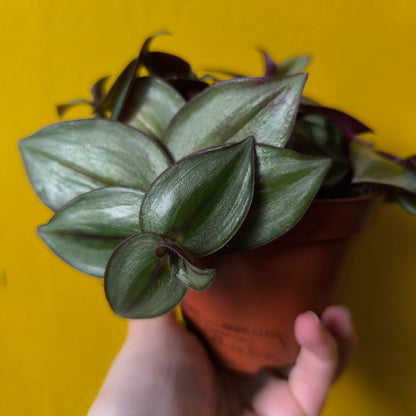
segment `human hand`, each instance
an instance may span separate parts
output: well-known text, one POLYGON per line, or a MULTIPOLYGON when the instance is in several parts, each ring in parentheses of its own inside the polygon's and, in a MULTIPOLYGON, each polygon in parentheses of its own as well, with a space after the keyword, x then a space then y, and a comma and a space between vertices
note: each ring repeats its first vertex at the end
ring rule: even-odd
POLYGON ((255 375, 238 374, 216 366, 212 363, 202 345, 196 336, 177 324, 172 314, 148 320, 130 320, 128 334, 124 344, 112 365, 101 389, 89 412, 89 416, 253 416, 315 416, 319 414, 325 401, 329 388, 337 374, 345 367, 353 349, 354 337, 348 311, 344 307, 332 306, 325 310, 320 321, 311 311, 301 314, 295 322, 295 336, 301 348, 297 361, 287 378, 280 378, 268 371, 261 371, 255 375))

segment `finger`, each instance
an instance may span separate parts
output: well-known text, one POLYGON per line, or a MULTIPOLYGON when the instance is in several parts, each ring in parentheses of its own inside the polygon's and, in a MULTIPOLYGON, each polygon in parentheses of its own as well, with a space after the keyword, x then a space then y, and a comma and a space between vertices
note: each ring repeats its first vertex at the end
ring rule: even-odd
POLYGON ((321 323, 318 317, 312 312, 307 312, 297 317, 295 324, 295 336, 301 348, 298 358, 287 380, 275 378, 269 378, 262 388, 255 396, 253 400, 253 408, 260 414, 266 416, 272 415, 277 416, 289 415, 314 416, 318 415, 322 407, 336 370, 337 364, 337 347, 335 339, 321 323))
MULTIPOLYGON (((306 415, 314 416, 319 414, 325 401, 330 386, 334 378, 338 363, 338 354, 336 340, 331 334, 323 325, 315 313, 311 312, 306 312, 298 317, 295 323, 295 336, 301 348, 298 358, 288 380, 289 388, 300 406, 306 415)), ((332 326, 337 319, 336 315, 330 313, 328 321, 332 321, 332 326)))
POLYGON ((137 342, 141 339, 154 338, 154 334, 160 333, 164 333, 168 328, 178 326, 177 321, 173 312, 168 313, 154 318, 144 319, 129 319, 128 322, 127 340, 137 342))
POLYGON ((344 370, 350 359, 356 342, 355 334, 348 309, 343 306, 330 306, 322 313, 322 323, 335 339, 338 347, 338 367, 336 373, 336 377, 344 370))

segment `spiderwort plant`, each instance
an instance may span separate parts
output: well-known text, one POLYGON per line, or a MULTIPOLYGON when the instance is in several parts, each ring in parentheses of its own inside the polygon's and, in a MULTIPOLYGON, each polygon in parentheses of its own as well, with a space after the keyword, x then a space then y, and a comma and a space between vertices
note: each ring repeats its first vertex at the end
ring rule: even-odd
POLYGON ((37 229, 40 237, 64 261, 86 274, 104 278, 105 293, 111 307, 119 315, 131 318, 146 318, 163 314, 178 305, 188 289, 200 291, 207 287, 215 276, 215 270, 199 268, 198 258, 213 253, 251 249, 266 244, 282 235, 299 221, 315 197, 345 197, 373 191, 390 193, 409 212, 416 213, 416 157, 402 159, 375 151, 369 143, 357 139, 356 135, 370 129, 342 112, 321 106, 301 96, 307 75, 301 72, 308 61, 308 57, 292 58, 277 64, 263 50, 264 74, 260 77, 235 76, 231 79, 219 81, 213 76, 198 78, 187 62, 171 54, 150 51, 152 37, 145 41, 138 56, 130 62, 106 92, 105 87, 106 78, 97 81, 91 89, 92 100, 75 100, 58 107, 60 115, 74 105, 87 104, 92 107, 94 118, 59 122, 46 127, 18 143, 28 177, 37 195, 55 213, 50 221, 37 229), (208 85, 207 79, 216 81, 208 85))

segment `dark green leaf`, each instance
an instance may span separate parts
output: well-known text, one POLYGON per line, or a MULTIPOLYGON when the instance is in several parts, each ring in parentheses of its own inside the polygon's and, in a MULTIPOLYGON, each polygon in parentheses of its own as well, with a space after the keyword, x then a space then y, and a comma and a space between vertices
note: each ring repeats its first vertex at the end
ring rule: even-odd
POLYGON ((276 76, 277 74, 277 66, 276 64, 270 55, 265 51, 260 49, 259 51, 262 55, 263 59, 263 75, 267 77, 270 76, 276 76))
POLYGON ((305 74, 282 78, 247 78, 235 79, 217 83, 204 91, 184 106, 174 118, 166 133, 164 141, 177 161, 188 154, 205 148, 230 142, 237 142, 253 134, 258 142, 280 146, 284 146, 288 139, 295 119, 299 101, 306 78, 305 74))
POLYGON ((242 249, 254 248, 273 240, 293 226, 303 215, 316 193, 331 163, 329 159, 313 158, 290 151, 270 146, 256 145, 257 165, 256 183, 253 201, 246 219, 235 236, 230 243, 233 248, 242 249))
POLYGON ((315 115, 321 115, 326 120, 332 123, 333 125, 338 127, 339 129, 349 141, 354 141, 354 135, 367 132, 371 132, 372 130, 361 122, 353 117, 345 113, 338 110, 326 107, 311 103, 304 102, 300 104, 299 110, 299 114, 305 114, 310 116, 315 115))
POLYGON ((121 121, 132 126, 154 138, 159 139, 163 136, 168 125, 173 117, 185 103, 184 99, 169 85, 158 78, 150 77, 143 77, 135 80, 130 97, 122 116, 121 121))
POLYGON ((351 169, 348 151, 348 146, 340 130, 331 123, 327 121, 323 115, 317 114, 303 114, 302 116, 298 116, 290 139, 286 147, 297 152, 312 156, 330 158, 332 162, 329 172, 326 175, 321 187, 321 189, 331 189, 331 192, 338 188, 340 182, 349 180, 351 169))
POLYGON ((157 32, 156 34, 146 39, 142 46, 138 56, 127 65, 118 77, 96 110, 98 114, 104 113, 109 110, 111 113, 110 120, 119 120, 120 117, 129 98, 133 83, 136 78, 137 71, 139 67, 143 62, 148 52, 151 43, 154 38, 162 34, 167 34, 167 32, 157 32))
POLYGON ((109 77, 105 77, 101 78, 92 85, 90 89, 91 95, 93 99, 94 107, 95 113, 96 111, 97 116, 101 117, 105 117, 105 111, 100 112, 97 110, 100 104, 104 98, 105 96, 105 85, 109 77))
POLYGON ((155 180, 145 197, 140 213, 142 229, 167 236, 194 255, 202 256, 216 251, 224 245, 235 233, 244 219, 252 200, 254 175, 253 168, 253 139, 248 139, 236 144, 208 150, 191 156, 174 164, 155 180))
POLYGON ((416 171, 412 169, 407 169, 399 164, 378 153, 371 148, 359 142, 351 142, 350 148, 354 174, 352 182, 357 183, 364 182, 381 184, 389 186, 413 193, 416 193, 416 171))
POLYGON ((177 56, 171 54, 160 52, 148 52, 143 60, 144 65, 149 72, 149 74, 163 78, 189 78, 193 76, 189 63, 185 61, 181 58, 177 56))
POLYGON ((115 81, 106 95, 99 105, 97 106, 96 111, 99 114, 105 114, 105 112, 110 111, 110 120, 118 120, 123 108, 125 102, 128 97, 129 90, 136 76, 139 61, 137 57, 130 62, 124 69, 115 81))
POLYGON ((38 228, 39 234, 45 243, 61 258, 70 265, 87 274, 99 277, 103 277, 106 264, 111 253, 121 241, 127 237, 140 231, 139 222, 139 212, 144 192, 133 188, 119 187, 108 187, 92 191, 81 196, 72 201, 56 214, 49 223, 38 228))
POLYGON ((116 314, 128 318, 150 318, 167 312, 176 306, 186 293, 186 287, 170 276, 168 255, 160 257, 155 255, 156 249, 165 242, 160 236, 148 233, 140 233, 132 236, 121 243, 112 254, 108 263, 104 278, 105 293, 110 306, 116 314))
POLYGON ((168 82, 175 90, 179 92, 184 99, 188 101, 193 98, 205 89, 210 85, 201 80, 189 79, 180 79, 176 78, 174 79, 169 79, 168 82))
POLYGON ((169 160, 158 144, 142 133, 123 124, 101 119, 62 122, 46 127, 30 137, 20 141, 19 145, 28 175, 34 189, 40 198, 47 206, 56 211, 73 198, 88 191, 105 186, 118 185, 131 186, 143 189, 147 189, 152 182, 169 164, 169 160))
POLYGON ((88 105, 93 108, 94 103, 88 100, 82 99, 75 99, 62 104, 57 106, 57 111, 58 115, 60 118, 70 109, 77 106, 82 105, 88 105))

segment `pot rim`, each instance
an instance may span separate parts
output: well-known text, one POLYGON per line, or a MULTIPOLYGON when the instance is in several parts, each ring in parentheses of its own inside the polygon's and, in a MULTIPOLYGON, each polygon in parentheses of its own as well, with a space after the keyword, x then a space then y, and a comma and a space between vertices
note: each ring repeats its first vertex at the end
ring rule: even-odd
POLYGON ((359 231, 361 229, 369 207, 383 193, 372 193, 353 197, 321 199, 315 198, 308 207, 301 218, 292 227, 272 241, 270 243, 278 243, 306 241, 320 241, 340 239, 345 239, 359 231), (340 216, 343 221, 339 221, 340 216))

